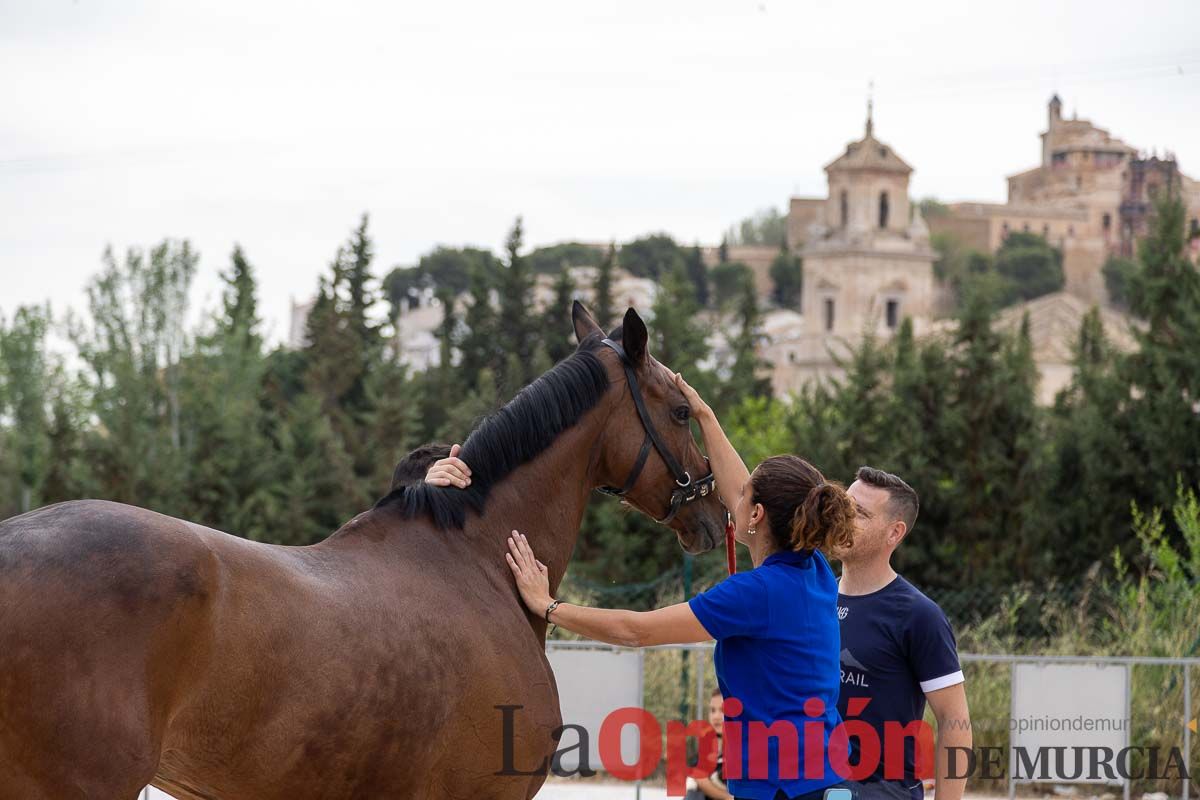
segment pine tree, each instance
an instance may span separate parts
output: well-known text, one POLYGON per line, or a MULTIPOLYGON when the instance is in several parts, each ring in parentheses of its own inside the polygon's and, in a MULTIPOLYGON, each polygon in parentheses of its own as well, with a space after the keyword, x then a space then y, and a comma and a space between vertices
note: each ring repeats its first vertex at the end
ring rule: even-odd
POLYGON ((1055 554, 1055 570, 1062 575, 1081 574, 1096 560, 1106 558, 1118 547, 1129 557, 1136 555, 1136 545, 1128 536, 1130 520, 1130 495, 1141 470, 1130 450, 1129 415, 1123 409, 1129 389, 1115 369, 1117 357, 1105 334, 1098 309, 1093 308, 1084 318, 1074 350, 1072 383, 1057 397, 1048 425, 1049 450, 1047 476, 1039 498, 1048 538, 1047 549, 1055 554))
POLYGON ((422 442, 421 402, 418 394, 419 384, 412 380, 406 367, 398 362, 394 356, 387 356, 374 366, 369 375, 366 387, 369 411, 363 419, 369 455, 365 461, 374 468, 368 482, 368 490, 372 496, 381 496, 387 492, 395 464, 408 452, 422 442))
MULTIPOLYGON (((564 269, 556 275, 553 287, 553 298, 544 310, 540 320, 538 338, 542 344, 534 352, 546 355, 552 365, 574 352, 575 348, 571 311, 575 290, 575 284, 569 270, 564 269)), ((529 378, 535 377, 541 372, 533 369, 531 364, 529 378)))
POLYGON ((655 358, 676 372, 682 372, 692 385, 700 389, 690 376, 698 373, 697 364, 708 356, 709 349, 705 339, 705 332, 698 322, 696 316, 698 311, 692 286, 678 266, 666 273, 658 289, 652 309, 653 323, 650 327, 651 351, 655 358))
POLYGON ((520 253, 523 246, 523 221, 518 217, 506 241, 507 264, 500 277, 498 335, 504 357, 499 363, 502 383, 516 382, 522 385, 533 376, 527 374, 534 349, 534 339, 535 333, 530 311, 534 278, 526 260, 520 253), (517 376, 507 376, 508 355, 516 355, 517 376))
POLYGON ((182 414, 188 469, 186 484, 187 507, 190 517, 223 530, 240 533, 255 524, 249 498, 267 487, 271 444, 267 434, 266 407, 260 400, 267 366, 257 329, 256 286, 252 271, 239 246, 234 248, 229 272, 222 275, 225 286, 220 313, 213 322, 213 333, 199 337, 197 349, 182 363, 182 414))
POLYGON ((368 358, 375 355, 378 344, 379 326, 370 322, 369 311, 376 299, 370 267, 374 255, 373 244, 368 234, 368 215, 364 213, 358 226, 354 231, 345 249, 345 283, 348 297, 347 314, 351 328, 362 343, 364 356, 368 358))
POLYGON ((1148 322, 1146 329, 1137 332, 1138 350, 1120 364, 1130 399, 1123 406, 1129 418, 1129 447, 1139 466, 1129 493, 1141 508, 1164 507, 1171 505, 1178 476, 1200 475, 1200 395, 1200 295, 1200 275, 1186 252, 1183 204, 1176 189, 1158 194, 1150 231, 1138 247, 1140 267, 1132 287, 1132 308, 1148 322))
POLYGON ((0 497, 0 514, 23 513, 41 504, 41 490, 49 447, 49 420, 47 416, 47 380, 49 373, 46 340, 50 319, 48 309, 24 306, 17 309, 12 325, 6 331, 0 323, 0 421, 9 416, 13 423, 11 430, 0 429, 0 444, 11 453, 14 462, 10 468, 16 479, 15 486, 6 487, 5 495, 0 497))
POLYGON ((257 330, 260 321, 257 315, 256 284, 252 267, 246 259, 241 247, 235 244, 231 257, 230 271, 220 274, 225 290, 222 302, 223 313, 217 319, 217 336, 230 337, 240 340, 242 350, 257 351, 261 348, 261 339, 257 330))
POLYGON ((801 296, 803 284, 803 274, 801 260, 790 253, 785 243, 771 265, 770 274, 773 284, 772 299, 778 306, 786 308, 799 308, 801 303, 801 296))
POLYGON ((593 308, 597 322, 604 331, 608 332, 613 324, 615 312, 613 294, 613 283, 616 254, 615 243, 611 243, 603 259, 597 268, 593 308))
POLYGON ((1030 523, 1026 498, 1020 493, 1030 486, 1037 466, 1029 442, 1036 434, 1035 376, 1027 350, 1027 330, 1014 345, 991 329, 991 313, 981 297, 968 304, 959 321, 954 354, 957 377, 954 394, 956 433, 953 439, 959 443, 959 468, 953 500, 957 528, 967 545, 963 557, 964 578, 974 581, 995 581, 1013 577, 1012 571, 996 569, 998 558, 1017 566, 1017 577, 1033 578, 1019 550, 1030 523))
POLYGON ((322 540, 370 503, 371 496, 355 475, 352 460, 317 398, 308 394, 300 396, 290 408, 279 432, 278 455, 269 494, 254 497, 256 519, 261 521, 244 533, 251 538, 280 544, 307 545, 322 540))
POLYGON ((460 347, 462 355, 461 368, 467 381, 473 382, 483 369, 494 369, 498 359, 499 350, 497 344, 499 336, 497 316, 492 301, 492 294, 498 277, 481 264, 472 265, 469 275, 468 302, 465 309, 464 324, 466 330, 460 347))
POLYGON ((760 336, 761 315, 758 308, 756 294, 752 283, 746 281, 742 286, 736 312, 737 333, 730 341, 733 358, 728 382, 723 385, 722 407, 730 407, 737 404, 744 397, 769 397, 771 393, 771 382, 766 370, 769 365, 760 357, 758 348, 760 336))
POLYGON ((704 262, 702 253, 698 245, 694 245, 688 252, 686 263, 687 274, 695 288, 696 303, 702 308, 708 308, 710 301, 708 268, 704 262))

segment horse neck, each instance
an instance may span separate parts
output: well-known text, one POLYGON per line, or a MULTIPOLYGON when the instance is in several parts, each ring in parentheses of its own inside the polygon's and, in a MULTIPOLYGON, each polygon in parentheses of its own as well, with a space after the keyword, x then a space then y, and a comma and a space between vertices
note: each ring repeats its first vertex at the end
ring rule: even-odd
MULTIPOLYGON (((548 569, 551 591, 555 592, 565 572, 577 539, 579 530, 591 491, 595 485, 594 473, 603 426, 608 416, 609 402, 602 402, 574 426, 561 434, 554 443, 530 462, 518 468, 492 489, 484 513, 467 525, 486 538, 499 537, 506 540, 510 530, 517 530, 526 536, 535 555, 548 569)), ((502 559, 497 562, 504 570, 509 569, 502 559)))

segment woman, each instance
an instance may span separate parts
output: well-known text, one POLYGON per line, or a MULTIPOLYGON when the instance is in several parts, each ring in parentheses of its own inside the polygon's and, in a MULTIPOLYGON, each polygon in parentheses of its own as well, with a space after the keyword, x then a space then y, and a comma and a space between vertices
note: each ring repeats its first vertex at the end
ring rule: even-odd
MULTIPOLYGON (((525 537, 513 530, 506 557, 526 607, 554 624, 591 639, 629 647, 716 640, 715 663, 720 692, 727 699, 725 725, 741 724, 741 753, 730 753, 727 735, 723 767, 732 796, 757 800, 816 800, 831 786, 845 786, 829 765, 829 738, 839 719, 836 711, 840 676, 836 580, 821 550, 850 547, 854 529, 854 505, 841 486, 827 481, 816 468, 796 455, 770 457, 749 473, 722 430, 712 410, 678 374, 674 377, 700 426, 723 504, 732 510, 736 540, 748 548, 755 568, 732 576, 690 601, 647 612, 590 608, 559 601, 550 596, 546 568, 538 562, 525 537), (790 723, 797 736, 792 740, 752 735, 777 722, 790 723), (815 745, 823 755, 822 764, 806 766, 805 754, 815 745), (817 729, 821 731, 821 743, 806 741, 817 729)), ((433 484, 466 486, 471 472, 454 451, 451 458, 439 461, 426 478, 433 484)))

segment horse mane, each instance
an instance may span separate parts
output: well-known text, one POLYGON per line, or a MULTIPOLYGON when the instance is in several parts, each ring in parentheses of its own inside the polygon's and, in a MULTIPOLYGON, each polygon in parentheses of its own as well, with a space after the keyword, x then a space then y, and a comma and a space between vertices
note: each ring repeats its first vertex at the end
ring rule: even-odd
POLYGON ((525 387, 506 405, 480 422, 463 444, 460 456, 471 468, 471 484, 465 489, 432 486, 421 482, 395 488, 375 504, 375 508, 396 507, 407 520, 428 512, 439 529, 464 528, 468 507, 481 514, 491 489, 518 467, 530 461, 547 449, 561 433, 573 426, 596 405, 607 390, 609 383, 607 371, 597 354, 598 338, 589 337, 577 351, 525 387))

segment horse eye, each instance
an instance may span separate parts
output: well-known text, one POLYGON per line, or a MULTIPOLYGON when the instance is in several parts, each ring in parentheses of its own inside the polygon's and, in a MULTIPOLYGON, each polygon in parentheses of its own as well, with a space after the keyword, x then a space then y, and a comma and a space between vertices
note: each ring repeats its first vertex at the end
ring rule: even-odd
POLYGON ((690 416, 690 407, 684 405, 676 408, 673 413, 675 419, 680 422, 687 422, 690 416))

